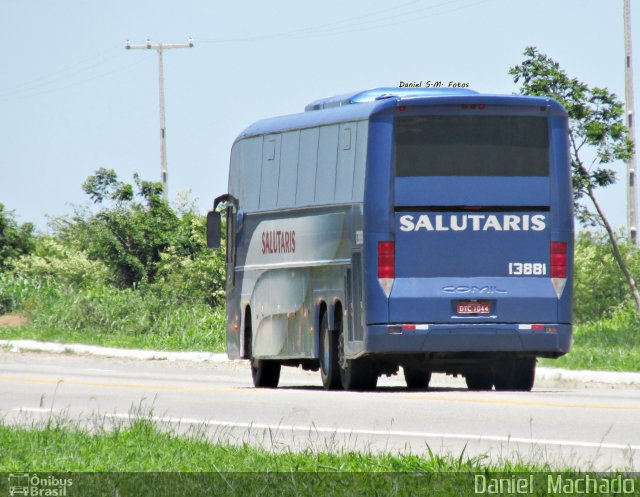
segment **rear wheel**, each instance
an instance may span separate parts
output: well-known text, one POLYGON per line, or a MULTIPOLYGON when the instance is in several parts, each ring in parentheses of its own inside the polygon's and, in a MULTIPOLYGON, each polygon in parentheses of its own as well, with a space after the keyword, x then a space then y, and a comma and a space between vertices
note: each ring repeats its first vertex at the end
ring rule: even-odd
POLYGON ((281 369, 281 365, 278 361, 255 359, 251 359, 251 369, 254 386, 258 388, 275 388, 278 386, 281 369))
POLYGON ((325 313, 322 318, 320 330, 320 369, 322 382, 325 389, 328 390, 338 389, 342 387, 340 379, 338 349, 338 338, 336 333, 329 329, 327 313, 325 313))
POLYGON ((407 387, 411 389, 424 389, 428 388, 430 382, 431 376, 431 372, 429 371, 427 372, 406 367, 403 367, 404 375, 407 387))
POLYGON ((536 361, 535 357, 526 357, 522 358, 516 357, 510 357, 495 365, 494 383, 496 390, 503 391, 531 391, 535 381, 535 375, 536 361))
POLYGON ((467 373, 465 378, 468 389, 474 391, 487 391, 492 389, 493 385, 493 375, 491 370, 488 366, 486 369, 479 369, 471 371, 467 373))
POLYGON ((339 376, 342 387, 346 390, 372 390, 376 388, 378 377, 377 371, 373 363, 366 359, 356 359, 350 360, 344 358, 344 337, 342 325, 337 331, 338 343, 338 354, 339 376))
POLYGON ((340 376, 342 385, 345 390, 371 390, 375 389, 377 385, 378 375, 372 364, 367 359, 358 359, 356 360, 347 360, 345 366, 340 368, 340 376))

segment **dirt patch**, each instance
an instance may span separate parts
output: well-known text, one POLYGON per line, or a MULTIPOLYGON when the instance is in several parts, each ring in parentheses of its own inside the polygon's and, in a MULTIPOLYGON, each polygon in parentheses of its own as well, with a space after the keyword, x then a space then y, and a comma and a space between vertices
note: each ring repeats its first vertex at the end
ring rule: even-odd
POLYGON ((17 314, 6 314, 0 316, 0 327, 14 327, 21 326, 27 323, 27 318, 21 315, 17 314))

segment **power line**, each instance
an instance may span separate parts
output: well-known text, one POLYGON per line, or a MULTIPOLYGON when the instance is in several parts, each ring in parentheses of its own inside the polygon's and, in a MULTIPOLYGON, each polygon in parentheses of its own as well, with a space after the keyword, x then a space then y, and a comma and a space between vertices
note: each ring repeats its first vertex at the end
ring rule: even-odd
POLYGON ((82 85, 95 80, 108 77, 131 68, 140 64, 144 61, 134 61, 136 62, 126 64, 113 69, 82 80, 73 82, 63 86, 49 89, 45 89, 40 91, 36 88, 32 93, 20 94, 9 96, 0 96, 0 101, 9 101, 34 98, 43 95, 59 92, 71 88, 82 85))
POLYGON ((121 45, 115 45, 96 54, 58 68, 53 71, 31 79, 21 82, 10 87, 0 88, 0 94, 9 94, 23 92, 37 87, 54 83, 60 80, 64 80, 70 76, 81 73, 100 66, 120 56, 118 53, 105 58, 103 58, 111 53, 121 45))
POLYGON ((229 38, 205 39, 199 40, 203 43, 212 44, 274 40, 283 39, 296 39, 321 36, 328 34, 344 34, 388 27, 438 16, 466 9, 490 1, 484 0, 460 6, 456 8, 438 12, 429 12, 422 16, 417 15, 466 0, 449 0, 438 4, 425 6, 405 12, 397 12, 398 10, 417 3, 415 0, 392 8, 388 8, 360 16, 347 18, 313 26, 280 32, 252 36, 229 38), (368 19, 393 10, 397 13, 379 18, 368 19), (391 19, 400 19, 395 22, 387 22, 391 19))

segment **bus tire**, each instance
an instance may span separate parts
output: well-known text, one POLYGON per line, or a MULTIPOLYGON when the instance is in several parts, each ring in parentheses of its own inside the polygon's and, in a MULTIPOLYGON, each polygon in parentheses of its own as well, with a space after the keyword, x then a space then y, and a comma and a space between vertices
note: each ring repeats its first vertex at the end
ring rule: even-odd
POLYGON ((346 390, 356 391, 371 390, 375 389, 377 385, 378 375, 371 362, 365 359, 358 359, 354 360, 347 360, 345 366, 340 368, 340 377, 343 388, 346 390))
POLYGON ((278 386, 281 369, 281 364, 276 361, 256 359, 251 359, 251 368, 253 383, 256 388, 275 388, 278 386))
POLYGON ((497 391, 531 391, 535 381, 535 377, 536 361, 535 357, 523 357, 525 358, 512 357, 497 365, 494 380, 494 384, 497 391))
POLYGON ((323 386, 325 390, 333 390, 342 388, 340 380, 339 364, 338 333, 329 329, 328 322, 328 316, 326 312, 322 316, 320 331, 320 370, 323 386))
POLYGON ((485 369, 477 369, 469 372, 465 375, 465 379, 468 389, 474 391, 487 391, 491 390, 493 386, 494 376, 490 368, 488 367, 485 369))
POLYGON ((431 372, 427 370, 427 372, 406 367, 403 366, 403 370, 406 384, 409 389, 424 389, 428 388, 431 378, 431 372))

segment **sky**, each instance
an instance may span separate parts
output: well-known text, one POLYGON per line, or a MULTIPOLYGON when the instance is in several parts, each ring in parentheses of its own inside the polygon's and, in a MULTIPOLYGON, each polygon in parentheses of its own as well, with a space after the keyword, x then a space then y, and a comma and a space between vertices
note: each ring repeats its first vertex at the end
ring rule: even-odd
MULTIPOLYGON (((66 215, 91 202, 80 186, 99 167, 114 169, 121 180, 131 182, 136 171, 144 179, 160 181, 158 57, 154 50, 125 50, 125 42, 184 43, 192 36, 194 48, 164 51, 169 196, 174 205, 188 194, 202 214, 211 208, 214 197, 226 192, 230 148, 236 136, 253 122, 267 117, 302 112, 307 103, 322 97, 383 86, 398 86, 400 82, 437 80, 467 83, 474 90, 489 93, 512 93, 518 90, 507 70, 522 61, 524 48, 532 45, 558 61, 569 74, 593 86, 606 87, 624 99, 623 0, 408 0, 325 0, 321 2, 237 0, 233 2, 198 0, 110 0, 1 0, 0 5, 0 38, 2 45, 0 83, 0 202, 15 212, 19 222, 33 221, 39 230, 46 231, 48 217, 66 215)), ((620 182, 598 193, 613 226, 626 225, 625 164, 614 163, 620 182)), ((632 1, 632 29, 634 33, 634 73, 640 75, 640 5, 632 1)), ((636 100, 640 101, 640 83, 636 82, 636 100)))

